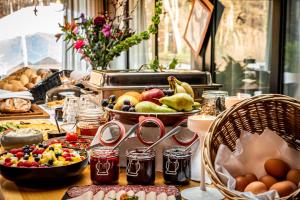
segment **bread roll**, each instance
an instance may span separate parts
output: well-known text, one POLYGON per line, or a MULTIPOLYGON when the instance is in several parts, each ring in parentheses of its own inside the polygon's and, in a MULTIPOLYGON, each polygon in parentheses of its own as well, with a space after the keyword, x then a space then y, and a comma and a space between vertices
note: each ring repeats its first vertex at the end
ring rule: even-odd
POLYGON ((4 91, 5 90, 12 91, 13 85, 8 83, 5 83, 3 86, 4 91))
POLYGON ((0 103, 0 111, 6 113, 14 113, 27 112, 29 111, 31 107, 31 103, 30 100, 28 100, 17 98, 8 98, 10 99, 1 100, 0 103))
POLYGON ((23 85, 23 86, 29 83, 29 78, 24 74, 23 74, 20 76, 20 80, 23 85))

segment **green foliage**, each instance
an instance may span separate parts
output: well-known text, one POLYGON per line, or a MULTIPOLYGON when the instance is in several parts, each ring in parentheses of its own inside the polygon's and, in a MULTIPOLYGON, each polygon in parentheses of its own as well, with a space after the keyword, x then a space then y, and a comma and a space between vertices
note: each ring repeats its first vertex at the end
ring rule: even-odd
POLYGON ((169 69, 175 69, 177 64, 178 64, 178 60, 175 56, 175 59, 174 57, 169 65, 169 69))
MULTIPOLYGON (((70 22, 66 21, 64 25, 59 25, 65 36, 64 39, 69 45, 68 50, 72 49, 81 54, 82 58, 91 63, 93 69, 98 69, 100 66, 103 71, 108 67, 109 62, 122 53, 120 52, 127 51, 131 47, 139 44, 143 41, 149 39, 151 34, 157 33, 160 20, 160 16, 162 13, 162 2, 159 0, 156 4, 155 9, 155 13, 152 19, 152 24, 150 24, 147 30, 140 33, 136 33, 127 26, 121 26, 113 22, 116 20, 107 15, 100 15, 94 18, 85 18, 83 14, 79 17, 74 19, 70 22)), ((59 39, 63 34, 58 34, 55 36, 59 39)))

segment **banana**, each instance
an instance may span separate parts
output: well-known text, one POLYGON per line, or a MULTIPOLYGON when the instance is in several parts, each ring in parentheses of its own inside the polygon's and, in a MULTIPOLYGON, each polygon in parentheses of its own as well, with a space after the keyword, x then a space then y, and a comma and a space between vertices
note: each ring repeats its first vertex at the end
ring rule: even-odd
POLYGON ((192 88, 188 83, 184 82, 182 82, 177 79, 173 76, 169 76, 168 78, 169 84, 171 89, 175 91, 175 93, 186 93, 193 97, 194 99, 194 92, 192 88))

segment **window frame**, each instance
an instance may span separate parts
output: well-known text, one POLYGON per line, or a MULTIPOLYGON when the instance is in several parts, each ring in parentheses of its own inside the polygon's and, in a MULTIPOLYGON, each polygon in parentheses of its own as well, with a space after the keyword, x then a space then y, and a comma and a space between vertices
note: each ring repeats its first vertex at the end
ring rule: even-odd
MULTIPOLYGON (((283 83, 284 61, 285 31, 286 25, 287 1, 285 0, 273 0, 272 3, 270 16, 272 20, 271 21, 271 43, 272 43, 269 60, 270 68, 270 81, 269 85, 271 93, 283 93, 283 83)), ((216 74, 215 51, 215 38, 217 31, 218 25, 221 19, 224 8, 222 4, 217 0, 209 0, 214 6, 214 11, 213 11, 210 24, 208 28, 206 41, 203 45, 203 49, 200 53, 202 60, 200 67, 203 71, 207 71, 211 73, 213 82, 217 81, 216 80, 216 74)), ((159 56, 158 45, 158 33, 156 33, 154 37, 154 56, 157 57, 159 56)), ((126 51, 126 69, 129 70, 130 66, 129 51, 126 51)), ((103 5, 104 11, 107 11, 109 0, 103 0, 103 5)), ((193 70, 195 69, 195 65, 192 60, 191 65, 193 70)), ((156 3, 159 0, 155 0, 156 3)), ((127 10, 129 9, 127 5, 127 10)), ((153 8, 154 10, 155 4, 153 8)))

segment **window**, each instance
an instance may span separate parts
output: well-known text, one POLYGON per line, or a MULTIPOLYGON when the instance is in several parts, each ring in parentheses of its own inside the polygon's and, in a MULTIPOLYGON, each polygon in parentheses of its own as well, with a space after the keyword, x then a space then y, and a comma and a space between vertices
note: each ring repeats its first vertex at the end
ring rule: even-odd
POLYGON ((25 66, 29 65, 39 67, 44 67, 59 68, 62 63, 62 42, 56 42, 54 35, 59 32, 58 23, 63 23, 63 5, 56 0, 48 0, 46 4, 45 1, 38 1, 36 16, 34 13, 35 6, 34 1, 30 0, 16 1, 4 0, 0 2, 0 30, 6 30, 0 32, 0 75, 5 75, 18 66, 25 66))
MULTIPOLYGON (((156 57, 158 57, 161 65, 168 66, 172 59, 176 57, 179 63, 178 67, 185 69, 191 69, 191 63, 193 63, 193 57, 190 49, 183 39, 183 37, 191 7, 192 1, 188 0, 163 0, 163 9, 164 9, 159 27, 159 31, 156 38, 153 34, 150 39, 134 47, 130 48, 128 56, 128 66, 124 67, 124 63, 126 63, 126 54, 123 53, 120 57, 116 58, 111 64, 112 69, 120 69, 124 68, 137 69, 143 64, 147 64, 156 57)), ((132 19, 130 23, 131 28, 137 32, 145 31, 151 23, 151 18, 154 14, 155 0, 129 0, 129 11, 135 10, 132 13, 132 19)))
POLYGON ((234 95, 238 92, 254 94, 265 93, 269 92, 269 84, 270 68, 268 63, 270 38, 270 10, 272 1, 266 0, 255 1, 247 0, 243 1, 229 0, 221 0, 220 2, 225 6, 224 10, 217 32, 215 39, 215 52, 216 74, 217 83, 223 84, 223 89, 229 91, 229 95, 234 95))
POLYGON ((173 58, 176 57, 181 65, 181 67, 187 69, 191 69, 191 65, 193 57, 190 49, 183 39, 183 37, 188 19, 190 12, 192 1, 188 0, 163 0, 164 10, 159 28, 158 39, 158 52, 160 63, 164 65, 168 65, 173 58))
POLYGON ((284 84, 284 94, 300 99, 300 84, 299 86, 300 78, 300 22, 300 1, 287 1, 287 11, 286 36, 285 43, 284 66, 284 78, 283 76, 284 84))

